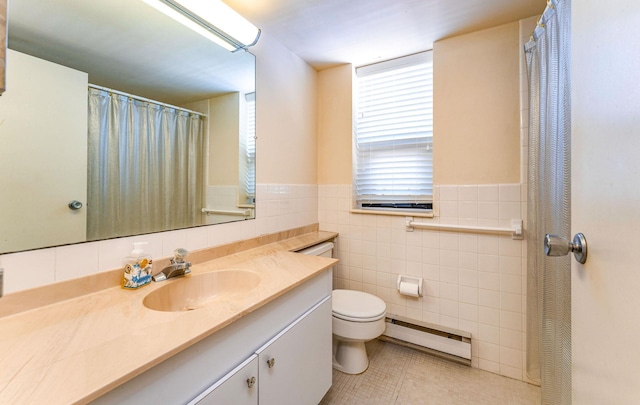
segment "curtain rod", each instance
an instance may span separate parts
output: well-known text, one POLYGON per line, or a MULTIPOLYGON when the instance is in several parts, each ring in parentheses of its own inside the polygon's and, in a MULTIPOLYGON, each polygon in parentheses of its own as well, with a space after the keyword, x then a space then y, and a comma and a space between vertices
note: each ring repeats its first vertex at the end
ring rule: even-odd
POLYGON ((198 115, 202 117, 207 117, 207 115, 203 113, 196 111, 164 103, 154 100, 124 92, 105 87, 92 84, 88 84, 89 88, 105 91, 111 93, 113 93, 141 101, 147 102, 158 105, 182 111, 192 114, 198 115))

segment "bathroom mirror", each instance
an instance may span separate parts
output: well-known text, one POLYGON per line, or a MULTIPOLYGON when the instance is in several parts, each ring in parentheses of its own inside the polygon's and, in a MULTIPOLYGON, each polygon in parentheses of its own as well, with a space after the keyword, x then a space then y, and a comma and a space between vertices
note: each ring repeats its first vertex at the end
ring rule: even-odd
MULTIPOLYGON (((245 51, 232 53, 176 22, 140 0, 17 0, 8 6, 8 44, 6 90, 0 100, 0 254, 60 245, 255 218, 255 56, 245 51), (188 169, 202 173, 194 181, 202 187, 197 197, 189 200, 185 207, 168 202, 166 211, 190 218, 189 222, 169 220, 149 208, 159 200, 167 200, 184 193, 193 186, 154 175, 163 170, 151 168, 143 186, 155 185, 164 197, 141 197, 135 187, 122 193, 117 215, 104 215, 105 209, 93 199, 94 190, 105 186, 95 184, 90 168, 99 158, 87 152, 93 143, 88 136, 96 125, 87 114, 91 106, 89 93, 92 86, 109 96, 120 95, 123 103, 158 106, 164 112, 176 106, 189 110, 180 114, 199 119, 204 137, 197 168, 188 169), (136 206, 133 217, 143 218, 144 225, 87 234, 93 213, 100 212, 103 217, 96 227, 105 231, 104 222, 123 223, 122 210, 136 206), (132 202, 137 199, 143 201, 142 209, 132 202)), ((158 160, 170 169, 186 159, 165 150, 158 160)), ((100 152, 110 160, 114 160, 114 151, 100 152)), ((142 165, 143 159, 133 159, 133 165, 142 165)), ((128 154, 134 147, 125 144, 124 149, 128 154)), ((103 117, 101 122, 121 121, 103 117)), ((114 195, 107 190, 106 199, 114 195)))

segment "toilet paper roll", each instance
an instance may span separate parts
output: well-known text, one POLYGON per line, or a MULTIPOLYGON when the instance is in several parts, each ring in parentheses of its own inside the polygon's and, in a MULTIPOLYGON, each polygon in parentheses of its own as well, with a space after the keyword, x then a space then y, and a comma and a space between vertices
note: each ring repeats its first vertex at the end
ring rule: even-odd
POLYGON ((399 288, 400 293, 404 295, 412 296, 413 297, 419 297, 419 293, 418 284, 406 282, 401 282, 399 288))

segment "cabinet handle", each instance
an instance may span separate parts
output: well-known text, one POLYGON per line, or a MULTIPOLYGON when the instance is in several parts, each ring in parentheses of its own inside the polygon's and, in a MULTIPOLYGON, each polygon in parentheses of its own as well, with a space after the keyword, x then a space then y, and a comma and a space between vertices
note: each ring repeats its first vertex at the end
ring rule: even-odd
POLYGON ((246 380, 247 382, 248 388, 252 388, 255 385, 256 379, 255 377, 251 377, 246 380))
POLYGON ((272 359, 267 360, 267 364, 269 368, 273 368, 275 364, 275 358, 270 358, 272 359))

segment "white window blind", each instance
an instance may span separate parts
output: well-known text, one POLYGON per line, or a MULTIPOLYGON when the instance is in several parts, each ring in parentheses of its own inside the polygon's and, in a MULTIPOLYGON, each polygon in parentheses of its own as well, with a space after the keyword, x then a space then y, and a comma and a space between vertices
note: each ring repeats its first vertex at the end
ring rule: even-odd
POLYGON ((243 140, 243 151, 245 163, 243 166, 245 170, 243 171, 242 175, 244 179, 245 194, 247 198, 247 203, 253 203, 255 200, 255 194, 256 150, 255 140, 256 134, 256 106, 255 93, 250 93, 245 95, 246 105, 246 134, 243 140))
POLYGON ((414 205, 432 203, 433 163, 432 157, 433 113, 433 72, 431 51, 363 67, 357 69, 357 117, 355 141, 355 192, 358 207, 375 206, 403 208, 419 208, 414 205))

